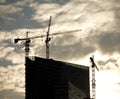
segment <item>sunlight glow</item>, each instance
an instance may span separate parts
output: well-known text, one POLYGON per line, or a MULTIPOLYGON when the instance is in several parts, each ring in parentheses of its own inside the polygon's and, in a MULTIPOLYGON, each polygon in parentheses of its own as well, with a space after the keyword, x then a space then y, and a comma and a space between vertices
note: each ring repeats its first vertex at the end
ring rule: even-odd
POLYGON ((100 71, 102 72, 97 73, 99 72, 96 72, 96 78, 97 82, 95 83, 97 83, 96 90, 96 99, 119 99, 120 98, 120 94, 118 92, 114 92, 117 90, 118 91, 119 90, 120 91, 119 87, 116 87, 118 86, 114 83, 119 80, 117 76, 116 78, 116 74, 114 72, 108 71, 100 71))

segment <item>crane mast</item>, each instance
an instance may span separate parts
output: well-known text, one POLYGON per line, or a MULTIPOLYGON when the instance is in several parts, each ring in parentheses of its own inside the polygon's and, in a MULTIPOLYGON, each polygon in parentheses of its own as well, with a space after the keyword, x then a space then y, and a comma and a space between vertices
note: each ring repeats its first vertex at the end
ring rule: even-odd
POLYGON ((28 37, 28 33, 30 32, 26 32, 26 36, 25 45, 25 57, 29 57, 29 53, 30 47, 29 49, 30 43, 30 39, 28 37))
POLYGON ((95 73, 95 69, 96 68, 92 67, 92 98, 95 99, 96 97, 96 84, 95 73))
POLYGON ((52 16, 50 16, 49 25, 48 24, 48 29, 45 42, 46 44, 46 58, 49 59, 49 43, 50 39, 49 35, 51 23, 52 16))
POLYGON ((90 58, 92 65, 92 99, 96 99, 96 85, 95 72, 95 67, 99 72, 99 70, 94 61, 94 57, 95 56, 91 57, 90 58))

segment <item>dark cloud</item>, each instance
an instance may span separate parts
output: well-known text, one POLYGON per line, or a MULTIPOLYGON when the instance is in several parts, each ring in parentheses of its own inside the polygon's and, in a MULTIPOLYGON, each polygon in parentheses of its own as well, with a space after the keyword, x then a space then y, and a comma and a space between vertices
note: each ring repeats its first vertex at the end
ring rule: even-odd
MULTIPOLYGON (((37 1, 32 0, 31 3, 30 1, 26 1, 22 0, 20 1, 25 3, 22 5, 16 4, 19 3, 19 0, 6 0, 6 3, 4 4, 0 4, 3 5, 8 5, 6 6, 12 5, 16 8, 15 9, 19 8, 23 10, 20 10, 14 13, 6 13, 5 15, 5 13, 0 15, 0 29, 4 31, 5 30, 9 31, 12 30, 22 28, 29 26, 31 29, 34 28, 43 28, 47 26, 48 24, 48 20, 44 21, 40 20, 40 22, 36 21, 37 20, 32 20, 33 15, 35 14, 35 10, 31 7, 30 8, 30 4, 34 3, 33 2, 35 3, 37 1)), ((42 3, 56 3, 62 5, 66 4, 66 3, 70 1, 68 0, 58 0, 60 1, 56 0, 38 0, 37 2, 42 3)))
POLYGON ((101 60, 97 61, 98 65, 99 67, 100 65, 100 69, 103 70, 114 70, 118 69, 119 71, 120 67, 120 66, 119 62, 118 64, 119 58, 115 59, 117 58, 109 58, 106 60, 101 60))
POLYGON ((21 0, 6 0, 5 4, 12 4, 19 1, 21 0))
MULTIPOLYGON (((32 20, 32 16, 35 14, 35 10, 31 7, 30 8, 30 3, 27 3, 27 1, 21 1, 25 3, 23 5, 19 5, 19 1, 20 0, 7 0, 5 6, 7 10, 7 8, 11 9, 11 12, 13 11, 13 13, 11 13, 5 12, 2 14, 0 14, 0 29, 4 31, 4 30, 6 31, 10 31, 16 29, 28 27, 32 29, 33 28, 42 28, 48 25, 46 24, 48 23, 46 19, 46 21, 43 21, 40 23, 34 20, 32 20), (22 9, 17 11, 17 10, 15 12, 15 8, 16 9, 22 9), (17 2, 18 4, 16 4, 17 2)), ((0 5, 4 6, 3 4, 0 5)))
MULTIPOLYGON (((22 8, 23 10, 19 12, 17 12, 13 14, 9 14, 5 15, 8 16, 4 19, 1 17, 0 21, 1 19, 0 26, 1 30, 8 30, 8 31, 21 28, 30 27, 31 29, 34 28, 43 28, 44 27, 41 22, 41 25, 39 22, 32 20, 32 15, 34 14, 34 10, 30 7, 25 6, 25 7, 22 8), (13 20, 9 20, 9 18, 11 19, 13 20)), ((42 23, 47 23, 47 20, 44 22, 42 23)))
MULTIPOLYGON (((52 42, 51 40, 50 47, 50 51, 51 57, 53 57, 59 59, 70 59, 71 57, 74 58, 78 58, 86 56, 91 53, 95 51, 95 50, 99 50, 100 51, 104 54, 106 55, 108 54, 110 55, 115 53, 119 53, 120 51, 120 43, 119 45, 120 39, 120 33, 116 32, 102 32, 97 34, 94 34, 89 36, 85 39, 83 40, 79 39, 78 41, 74 41, 77 39, 72 35, 68 35, 61 37, 56 37, 56 39, 54 38, 52 42)), ((42 51, 40 52, 44 52, 46 51, 42 51)), ((102 62, 99 63, 102 64, 102 62)), ((97 32, 99 32, 98 30, 97 32)))
MULTIPOLYGON (((115 12, 115 17, 116 27, 119 32, 120 30, 119 26, 120 28, 120 7, 117 7, 113 9, 115 10, 114 14, 115 12)), ((120 5, 120 0, 119 3, 120 5)))
POLYGON ((1 46, 2 44, 6 47, 15 47, 14 40, 10 39, 6 39, 6 37, 4 40, 0 41, 1 46))
POLYGON ((112 31, 108 32, 110 31, 103 32, 105 31, 102 32, 97 30, 98 31, 92 31, 92 34, 90 35, 86 38, 86 42, 87 42, 91 45, 92 45, 96 46, 96 50, 98 50, 104 54, 106 54, 107 56, 107 54, 111 55, 115 53, 119 53, 120 51, 120 46, 119 41, 120 43, 120 39, 119 36, 120 38, 120 33, 115 31, 111 32, 112 31))
POLYGON ((13 60, 9 60, 4 58, 0 58, 0 66, 6 66, 4 67, 8 66, 12 66, 17 65, 19 64, 15 64, 11 61, 13 60))
POLYGON ((7 99, 5 98, 14 99, 25 99, 25 95, 22 93, 17 92, 13 90, 9 89, 10 90, 4 90, 0 91, 0 99, 7 99))
MULTIPOLYGON (((1 49, 0 48, 1 51, 5 49, 8 49, 9 51, 8 52, 6 55, 8 56, 9 54, 13 52, 18 53, 20 54, 22 49, 23 49, 24 45, 24 42, 23 44, 19 44, 19 45, 14 43, 14 39, 4 39, 6 40, 2 40, 0 41, 0 45, 1 45, 5 46, 1 49), (12 51, 10 50, 9 49, 10 48, 14 48, 14 50, 12 51)), ((5 55, 5 57, 6 57, 6 56, 5 55)))
POLYGON ((38 2, 43 3, 54 3, 58 4, 63 5, 69 2, 71 0, 38 0, 38 2))
POLYGON ((73 59, 82 58, 87 55, 95 51, 95 47, 91 45, 90 45, 83 41, 79 39, 78 41, 74 42, 74 41, 76 38, 72 35, 68 35, 58 38, 57 37, 55 43, 51 43, 50 46, 50 51, 51 57, 53 57, 57 59, 64 60, 73 59), (63 44, 67 43, 66 44, 66 45, 63 44))
POLYGON ((8 66, 12 66, 19 65, 17 63, 13 63, 12 55, 13 56, 15 55, 12 53, 21 54, 23 51, 24 43, 23 45, 21 44, 22 45, 18 44, 20 45, 14 43, 12 39, 3 39, 5 40, 1 40, 0 43, 1 47, 0 51, 5 53, 0 53, 5 55, 1 58, 0 59, 0 66, 6 66, 4 67, 8 66), (11 58, 12 59, 7 59, 7 58, 11 58))
POLYGON ((96 43, 97 43, 100 50, 105 54, 111 54, 116 52, 120 52, 120 43, 119 45, 120 41, 120 37, 119 39, 120 35, 120 33, 116 32, 118 33, 114 32, 109 32, 111 33, 107 32, 103 32, 105 33, 102 33, 95 38, 97 38, 96 43))
MULTIPOLYGON (((50 58, 54 58, 60 60, 64 60, 77 59, 82 58, 86 56, 95 51, 95 49, 96 49, 94 45, 91 45, 87 42, 81 39, 76 40, 76 37, 73 35, 67 34, 69 35, 57 36, 53 37, 52 36, 51 41, 49 45, 50 49, 49 48, 50 52, 50 58)), ((41 57, 45 57, 46 52, 44 51, 46 50, 45 47, 45 43, 44 41, 43 45, 37 45, 37 47, 35 49, 35 56, 36 54, 39 55, 41 57)))
POLYGON ((109 63, 109 62, 114 64, 114 65, 118 67, 117 60, 112 58, 109 59, 105 61, 98 61, 98 64, 104 66, 108 63, 109 63))

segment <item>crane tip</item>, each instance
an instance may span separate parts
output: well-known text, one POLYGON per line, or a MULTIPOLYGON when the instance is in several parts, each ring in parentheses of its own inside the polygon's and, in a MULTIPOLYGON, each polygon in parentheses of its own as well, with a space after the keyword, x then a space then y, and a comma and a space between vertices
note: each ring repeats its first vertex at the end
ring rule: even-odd
POLYGON ((14 38, 14 43, 18 43, 19 39, 19 38, 15 39, 14 38))

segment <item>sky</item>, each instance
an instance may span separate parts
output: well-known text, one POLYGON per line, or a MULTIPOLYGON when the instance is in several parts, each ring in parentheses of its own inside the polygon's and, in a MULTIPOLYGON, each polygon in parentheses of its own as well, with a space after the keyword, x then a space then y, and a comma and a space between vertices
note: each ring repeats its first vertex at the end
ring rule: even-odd
MULTIPOLYGON (((16 99, 25 99, 25 68, 24 63, 25 56, 24 49, 24 41, 19 42, 16 44, 14 43, 14 39, 20 37, 18 38, 23 38, 26 36, 26 32, 29 32, 29 37, 41 35, 45 35, 47 31, 48 27, 48 22, 51 15, 52 17, 52 21, 50 30, 50 34, 55 33, 59 33, 68 31, 81 29, 82 31, 75 32, 68 34, 68 33, 61 35, 51 36, 50 47, 50 58, 57 60, 70 62, 84 65, 91 66, 89 58, 94 55, 95 62, 100 70, 100 72, 96 71, 96 99, 119 99, 120 97, 120 54, 120 11, 120 0, 0 0, 0 99, 16 99)), ((30 44, 30 56, 34 56, 45 57, 45 38, 38 38, 36 39, 32 39, 30 44)))

